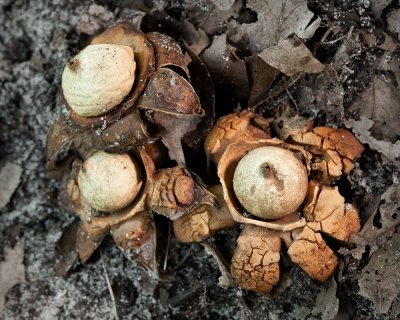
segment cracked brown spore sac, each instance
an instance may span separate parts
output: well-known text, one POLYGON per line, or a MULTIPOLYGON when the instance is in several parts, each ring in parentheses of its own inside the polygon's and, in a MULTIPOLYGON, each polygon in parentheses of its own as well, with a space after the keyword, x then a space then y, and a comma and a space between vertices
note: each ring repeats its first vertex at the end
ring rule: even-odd
POLYGON ((202 205, 203 204, 208 204, 213 206, 217 205, 214 195, 206 190, 205 188, 195 176, 186 169, 178 166, 172 168, 162 169, 158 171, 149 179, 149 183, 146 188, 146 192, 149 196, 147 202, 149 209, 160 214, 164 215, 173 220, 174 220, 202 205))
POLYGON ((308 226, 315 231, 321 231, 336 239, 343 241, 348 241, 351 234, 359 232, 360 228, 360 218, 357 210, 352 204, 345 204, 344 199, 340 194, 337 187, 328 187, 324 186, 321 188, 309 186, 309 198, 306 197, 306 201, 304 209, 305 216, 308 222, 308 226))
POLYGON ((263 293, 270 292, 274 285, 278 284, 280 271, 279 266, 281 241, 279 236, 280 232, 270 230, 258 226, 250 225, 245 226, 237 241, 238 245, 232 258, 231 271, 232 276, 239 285, 244 289, 263 293))
POLYGON ((300 233, 299 235, 295 236, 296 239, 288 249, 288 254, 292 262, 299 266, 302 269, 312 278, 319 281, 325 281, 332 275, 338 263, 338 258, 334 253, 327 245, 320 234, 315 232, 310 228, 306 226, 300 233))
POLYGON ((216 163, 218 163, 222 155, 228 146, 233 143, 243 141, 256 141, 262 139, 270 139, 270 130, 268 120, 248 110, 244 110, 239 113, 233 113, 219 118, 217 122, 211 130, 205 141, 205 148, 208 158, 213 160, 216 163))

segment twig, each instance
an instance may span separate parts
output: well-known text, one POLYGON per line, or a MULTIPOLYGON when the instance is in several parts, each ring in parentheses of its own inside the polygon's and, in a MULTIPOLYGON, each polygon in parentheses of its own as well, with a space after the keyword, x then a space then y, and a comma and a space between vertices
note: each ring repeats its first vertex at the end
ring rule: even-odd
POLYGON ((301 72, 300 74, 292 78, 290 78, 290 81, 288 81, 279 86, 274 92, 270 92, 266 97, 250 108, 250 109, 254 111, 259 107, 268 101, 268 100, 273 99, 286 90, 290 87, 294 85, 303 75, 301 72), (286 83, 288 82, 289 84, 286 83))
POLYGON ((171 231, 171 221, 169 221, 169 225, 168 232, 167 242, 166 251, 163 264, 163 271, 166 271, 167 267, 168 258, 170 245, 171 231))
POLYGON ((114 316, 115 320, 119 320, 117 310, 116 302, 115 301, 115 297, 112 288, 107 271, 105 261, 104 263, 103 255, 101 250, 99 250, 100 254, 100 258, 102 265, 104 273, 110 295, 113 306, 114 316))
POLYGON ((197 292, 205 287, 209 287, 213 286, 215 282, 214 279, 209 279, 204 282, 205 283, 200 283, 191 287, 191 288, 178 295, 174 297, 170 298, 168 302, 171 307, 175 307, 179 305, 196 296, 197 292))
POLYGON ((297 116, 299 112, 298 111, 298 106, 295 100, 289 91, 287 87, 286 88, 286 92, 289 97, 292 101, 294 105, 296 110, 296 111, 297 116))
POLYGON ((286 4, 286 1, 284 1, 282 5, 282 7, 279 19, 277 32, 274 45, 277 45, 279 41, 281 33, 282 26, 283 22, 283 16, 286 4))

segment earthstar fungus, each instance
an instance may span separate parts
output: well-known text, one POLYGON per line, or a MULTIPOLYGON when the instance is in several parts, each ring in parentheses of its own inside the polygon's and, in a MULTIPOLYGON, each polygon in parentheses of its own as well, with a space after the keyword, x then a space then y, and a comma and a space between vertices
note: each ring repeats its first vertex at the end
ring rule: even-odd
MULTIPOLYGON (((260 292, 269 292, 278 283, 280 271, 279 265, 282 240, 288 249, 289 258, 312 278, 323 282, 332 275, 338 262, 337 256, 321 236, 325 234, 340 241, 348 241, 351 234, 360 231, 360 222, 357 210, 354 206, 345 202, 334 182, 344 174, 348 174, 354 166, 364 149, 351 132, 344 129, 335 129, 327 127, 312 127, 309 120, 297 116, 286 122, 284 140, 270 137, 269 125, 259 126, 251 123, 251 119, 259 119, 258 123, 266 123, 250 111, 241 111, 220 118, 210 132, 205 142, 205 149, 208 157, 216 163, 225 203, 234 220, 244 226, 237 241, 237 246, 231 262, 231 273, 238 285, 245 289, 260 292), (295 123, 295 128, 290 127, 290 123, 295 123)), ((191 224, 196 228, 196 215, 186 217, 185 225, 191 224)), ((204 238, 196 236, 196 232, 192 231, 192 241, 199 241, 204 238)))
MULTIPOLYGON (((128 258, 137 260, 157 275, 158 269, 155 256, 156 238, 153 213, 162 214, 174 220, 204 205, 217 206, 215 196, 206 189, 199 177, 186 168, 181 139, 187 134, 194 133, 201 124, 201 132, 206 132, 202 123, 205 112, 202 108, 202 100, 210 104, 210 99, 197 94, 198 83, 189 81, 191 76, 181 48, 177 42, 168 36, 155 32, 145 34, 129 24, 121 24, 108 29, 92 39, 91 43, 67 64, 63 72, 61 97, 67 111, 60 119, 56 120, 49 130, 47 140, 47 165, 49 177, 62 179, 65 184, 64 197, 70 210, 77 214, 81 220, 77 228, 68 228, 68 232, 74 232, 77 236, 63 236, 63 239, 74 239, 74 245, 67 245, 70 252, 76 250, 81 262, 86 263, 108 232, 128 258), (169 156, 164 152, 166 146, 169 156), (170 160, 176 160, 176 165, 170 160)), ((212 81, 204 67, 195 56, 192 62, 203 75, 203 82, 212 81)), ((65 274, 74 262, 73 258, 57 267, 58 274, 65 274)), ((74 257, 67 252, 65 256, 74 257)))

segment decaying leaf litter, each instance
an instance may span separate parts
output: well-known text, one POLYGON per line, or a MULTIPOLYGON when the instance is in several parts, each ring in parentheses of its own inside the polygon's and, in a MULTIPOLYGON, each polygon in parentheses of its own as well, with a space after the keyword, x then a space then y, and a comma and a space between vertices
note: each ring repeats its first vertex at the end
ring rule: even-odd
MULTIPOLYGON (((245 304, 255 317, 304 318, 333 318, 335 314, 357 317, 396 318, 397 286, 382 287, 389 300, 395 301, 391 309, 388 300, 383 305, 379 289, 386 265, 389 273, 396 260, 385 258, 386 243, 394 245, 398 223, 398 138, 396 122, 399 117, 398 90, 399 81, 398 16, 399 8, 395 1, 354 1, 338 4, 327 2, 312 1, 307 4, 303 1, 256 1, 247 3, 224 1, 180 4, 173 2, 152 4, 162 11, 142 18, 142 27, 176 31, 204 60, 214 79, 218 115, 227 114, 238 106, 245 107, 249 96, 253 97, 249 107, 271 117, 279 105, 287 102, 301 115, 314 117, 318 123, 350 128, 368 149, 351 175, 339 183, 347 199, 360 207, 363 228, 353 241, 356 246, 339 249, 344 255, 335 281, 322 285, 311 281, 298 270, 284 262, 288 275, 273 295, 275 299, 249 294, 243 296, 245 304), (297 38, 309 39, 301 55, 306 57, 300 65, 300 72, 286 75, 288 65, 262 59, 278 42, 293 44, 297 38), (320 309, 321 299, 330 306, 329 311, 320 309), (312 64, 314 58, 324 66, 322 71, 312 64), (263 30, 268 30, 268 37, 258 40, 263 30), (265 12, 273 12, 272 18, 267 19, 265 12), (337 295, 328 294, 336 287, 337 295)), ((150 11, 146 4, 125 4, 118 8, 109 3, 83 4, 77 8, 57 4, 20 6, 23 2, 2 6, 3 25, 1 59, 2 80, 1 105, 7 111, 2 114, 1 124, 7 128, 1 132, 2 158, 22 168, 21 182, 3 211, 1 236, 5 247, 13 247, 18 239, 23 239, 27 283, 20 283, 9 292, 5 307, 5 317, 58 317, 88 314, 93 317, 112 317, 111 302, 100 260, 94 259, 92 263, 63 279, 53 277, 54 246, 61 234, 61 230, 73 217, 67 217, 54 197, 59 187, 44 179, 43 149, 46 130, 61 109, 57 101, 61 66, 81 48, 81 42, 124 16, 131 15, 139 19, 143 17, 134 10, 150 11), (59 26, 54 30, 48 27, 53 24, 59 26), (92 308, 88 301, 99 306, 92 308)), ((153 316, 209 317, 243 315, 244 307, 233 293, 216 287, 216 280, 219 275, 214 261, 197 246, 171 245, 167 267, 175 278, 156 287, 139 268, 130 266, 117 251, 112 250, 106 240, 104 257, 116 301, 116 308, 120 318, 132 315, 141 319, 153 316), (199 289, 184 300, 185 292, 193 286, 199 289), (168 299, 174 300, 175 309, 169 310, 168 299)), ((230 238, 228 233, 216 236, 216 242, 230 238)), ((291 65, 299 66, 296 59, 291 65)))

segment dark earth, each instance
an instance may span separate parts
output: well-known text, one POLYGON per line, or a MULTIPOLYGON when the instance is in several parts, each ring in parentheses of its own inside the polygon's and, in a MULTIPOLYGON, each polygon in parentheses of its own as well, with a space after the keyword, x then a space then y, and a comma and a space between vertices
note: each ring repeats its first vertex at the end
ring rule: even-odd
MULTIPOLYGON (((324 283, 315 282, 282 255, 281 283, 268 296, 234 289, 224 289, 218 286, 219 270, 217 262, 200 244, 185 245, 177 243, 171 236, 167 258, 168 220, 156 217, 159 235, 158 261, 164 277, 157 284, 138 263, 127 260, 110 238, 106 239, 86 266, 77 265, 64 277, 54 276, 55 246, 63 231, 76 217, 63 208, 58 199, 61 183, 46 178, 44 152, 47 130, 63 110, 59 95, 63 66, 96 34, 127 17, 139 16, 138 11, 146 12, 150 17, 143 28, 155 29, 166 28, 162 21, 173 21, 179 25, 183 39, 201 52, 206 47, 198 44, 201 40, 227 35, 229 50, 235 50, 236 59, 246 59, 257 50, 260 33, 249 34, 246 45, 235 33, 235 27, 261 23, 269 17, 260 1, 175 0, 61 1, 0 0, 0 192, 0 301, 0 316, 4 319, 280 319, 400 319, 400 242, 399 238, 400 210, 399 164, 400 148, 400 4, 398 0, 309 0, 307 6, 314 15, 310 24, 319 16, 321 23, 306 45, 315 57, 336 71, 321 76, 306 74, 292 77, 280 76, 257 104, 257 111, 268 117, 272 116, 280 103, 287 101, 296 106, 300 115, 314 117, 317 124, 345 127, 353 131, 366 148, 356 167, 349 176, 337 182, 347 202, 353 202, 359 208, 363 230, 347 244, 326 239, 330 247, 340 254, 340 264, 334 277, 324 283), (156 10, 162 13, 161 23, 157 19, 156 10)), ((245 74, 236 71, 234 62, 226 71, 215 66, 218 48, 201 56, 209 67, 214 80, 217 116, 226 114, 239 107, 246 109, 250 85, 245 74)), ((239 228, 220 232, 211 241, 217 245, 223 257, 229 259, 239 228)))

